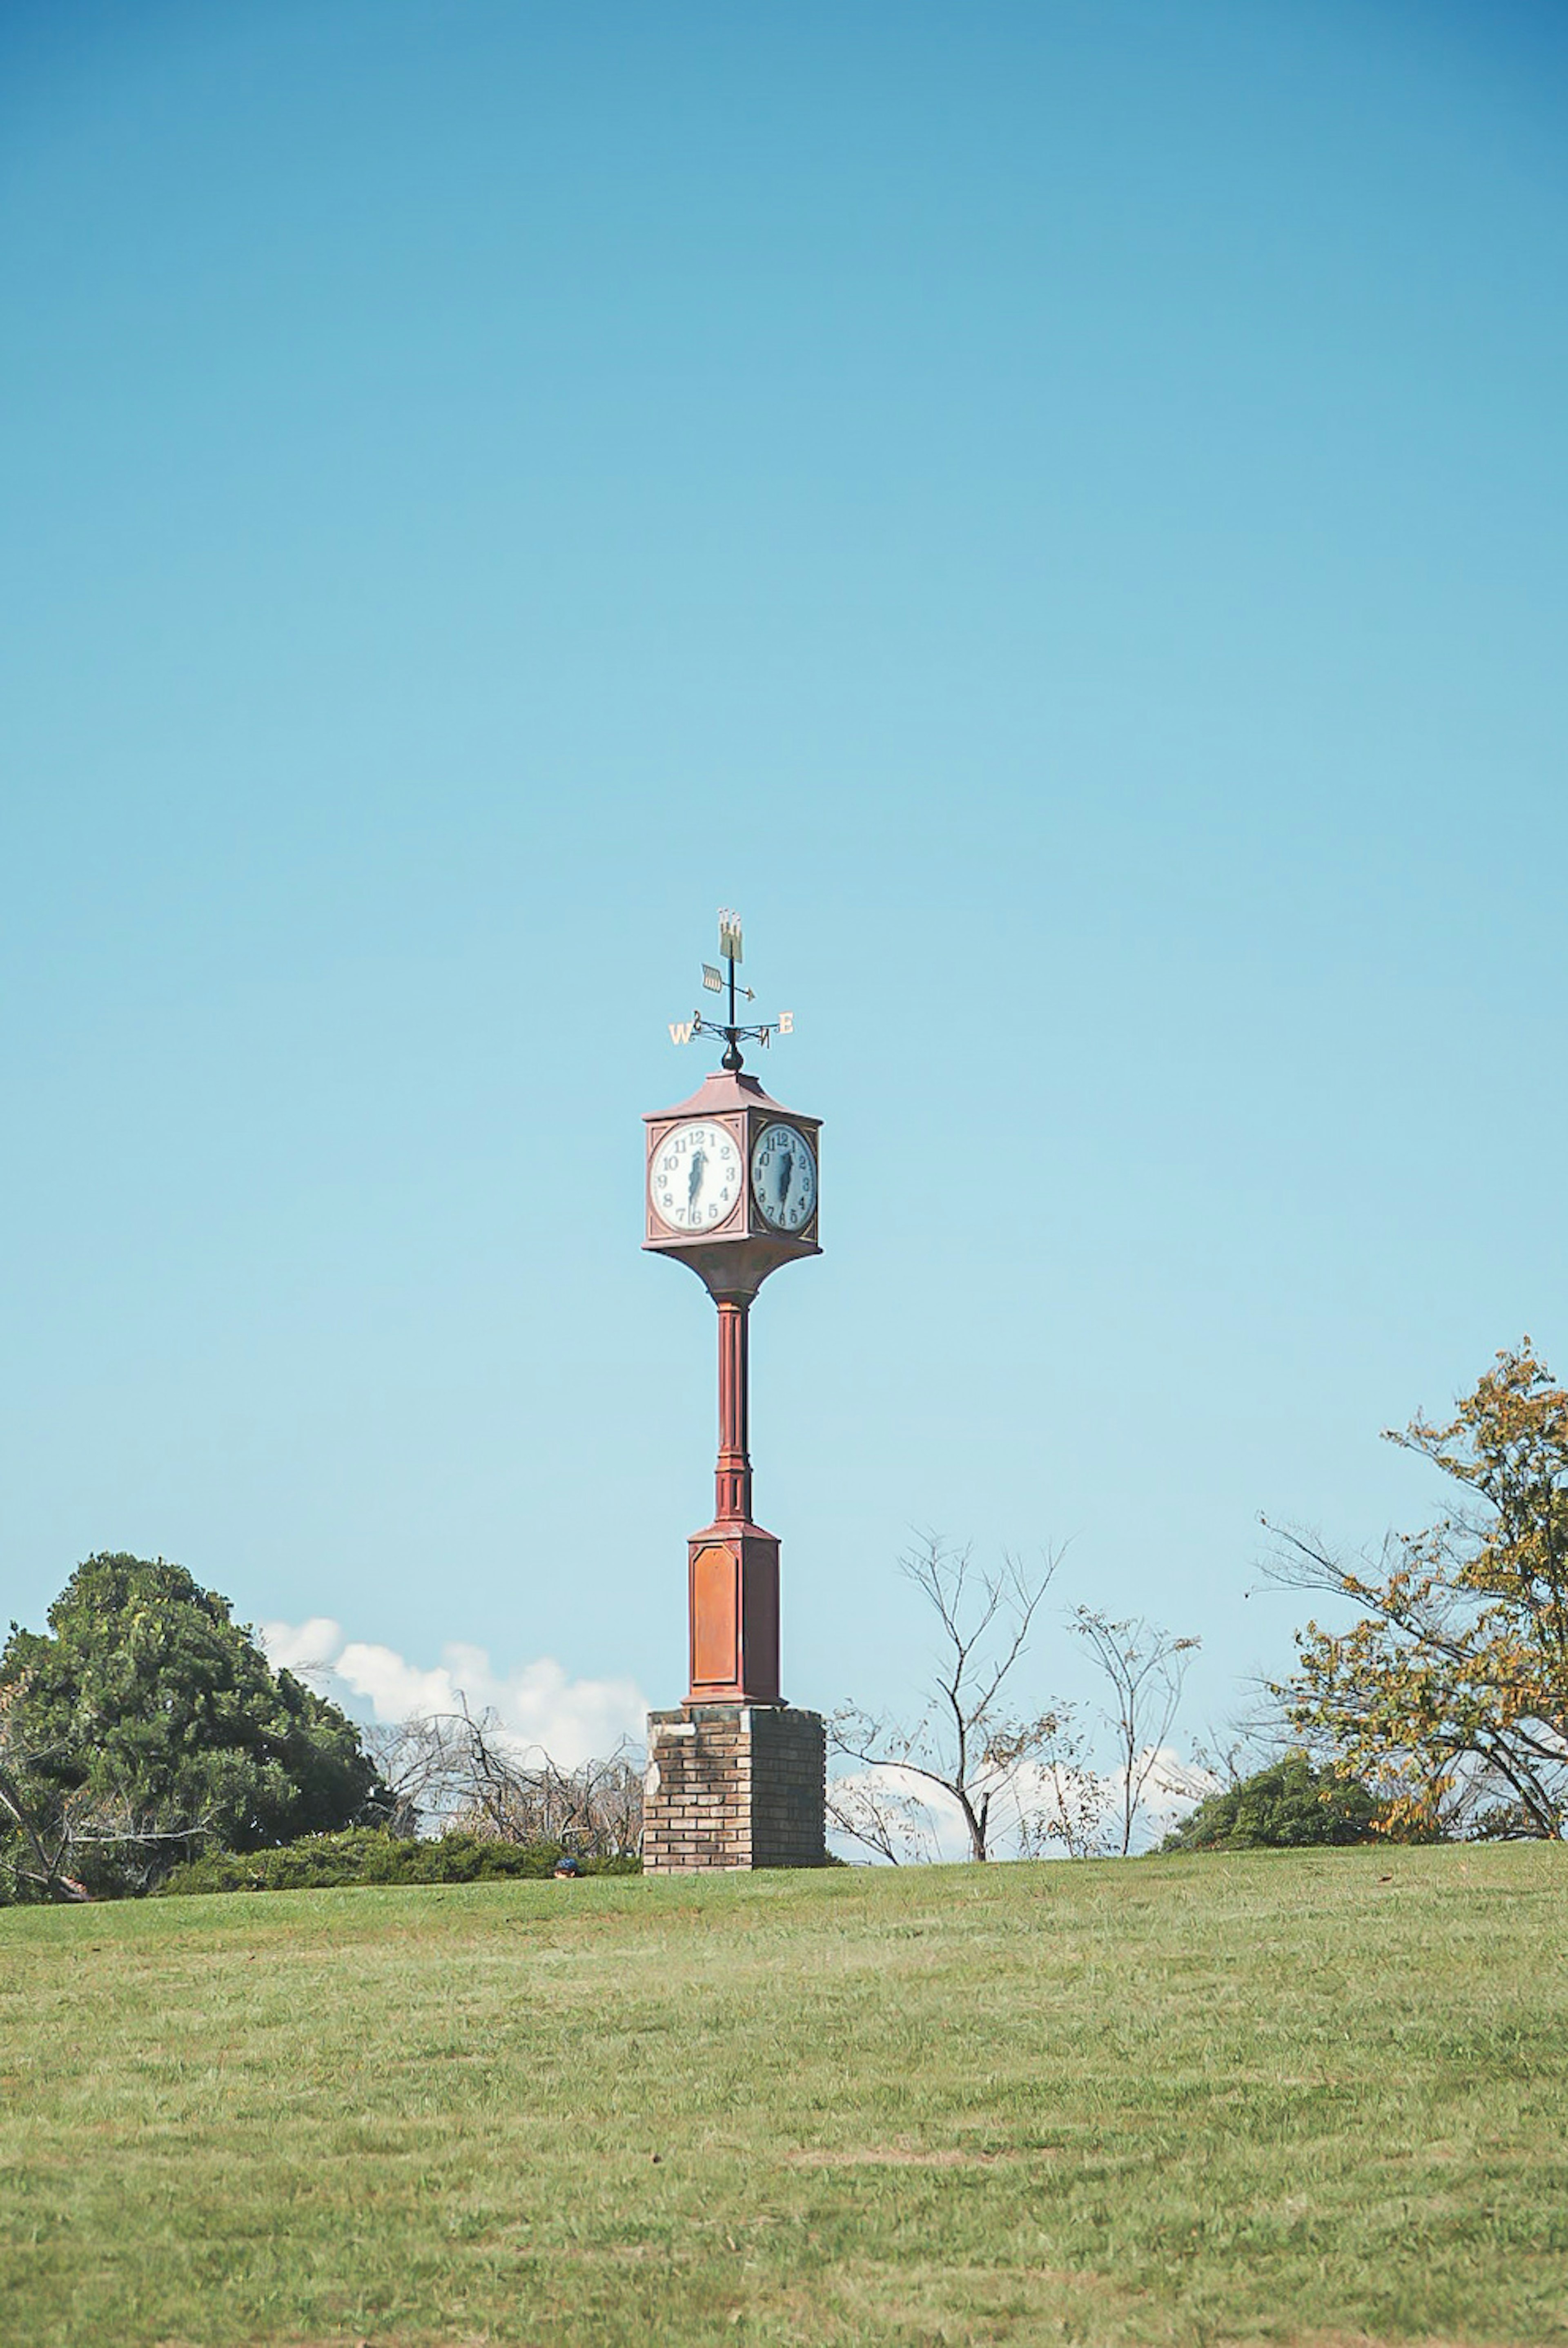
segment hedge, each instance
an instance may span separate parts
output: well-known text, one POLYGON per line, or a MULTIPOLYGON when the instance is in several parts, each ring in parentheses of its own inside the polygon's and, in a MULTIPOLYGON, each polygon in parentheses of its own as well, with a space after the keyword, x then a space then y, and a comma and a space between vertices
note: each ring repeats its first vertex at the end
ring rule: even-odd
MULTIPOLYGON (((558 1843, 515 1845, 461 1832, 424 1840, 394 1838, 380 1828, 358 1828, 305 1838, 273 1849, 242 1853, 221 1849, 177 1867, 158 1888, 158 1896, 255 1890, 285 1890, 375 1885, 459 1883, 550 1877, 562 1854, 558 1843)), ((641 1862, 636 1858, 577 1860, 584 1875, 638 1873, 641 1862)))

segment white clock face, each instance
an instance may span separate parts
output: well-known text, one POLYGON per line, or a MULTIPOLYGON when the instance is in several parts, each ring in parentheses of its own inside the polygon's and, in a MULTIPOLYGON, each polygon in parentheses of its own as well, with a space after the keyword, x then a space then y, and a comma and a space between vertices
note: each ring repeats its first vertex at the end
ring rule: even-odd
POLYGON ((766 1127, 758 1137, 751 1158, 752 1188, 760 1211, 772 1229, 786 1232, 797 1232, 815 1210, 817 1197, 817 1169, 813 1149, 804 1135, 791 1124, 777 1123, 766 1127))
POLYGON ((662 1141, 650 1168, 650 1196, 659 1219, 676 1231, 693 1233, 710 1230, 726 1220, 740 1199, 744 1176, 742 1147, 727 1129, 715 1123, 697 1122, 676 1128, 662 1141))

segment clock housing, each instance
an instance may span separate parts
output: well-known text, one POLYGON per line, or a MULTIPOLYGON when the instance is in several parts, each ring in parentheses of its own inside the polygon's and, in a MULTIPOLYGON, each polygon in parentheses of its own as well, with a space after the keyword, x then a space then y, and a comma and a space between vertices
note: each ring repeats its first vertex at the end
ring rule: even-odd
POLYGON ((770 1098, 754 1076, 717 1069, 696 1092, 674 1108, 646 1117, 645 1248, 687 1262, 717 1298, 750 1299, 771 1272, 785 1262, 818 1254, 820 1119, 800 1116, 770 1098))

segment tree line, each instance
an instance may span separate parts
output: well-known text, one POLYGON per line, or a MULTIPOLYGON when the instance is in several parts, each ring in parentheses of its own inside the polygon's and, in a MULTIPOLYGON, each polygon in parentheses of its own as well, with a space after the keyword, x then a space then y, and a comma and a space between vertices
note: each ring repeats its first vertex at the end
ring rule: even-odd
POLYGON ((1264 1685, 1247 1732, 1184 1769, 1166 1753, 1194 1639, 1080 1605, 1068 1613, 1068 1630, 1088 1648, 1107 1695, 1098 1716, 1113 1746, 1110 1768, 1100 1769, 1081 1712, 1062 1704, 1022 1710, 1009 1700, 1057 1560, 1048 1555, 1032 1575, 1013 1560, 992 1572, 933 1540, 903 1560, 903 1572, 934 1618, 937 1655, 925 1704, 902 1718, 846 1707, 834 1721, 835 1744, 851 1768, 833 1791, 839 1829, 888 1860, 933 1855, 933 1800, 958 1813, 971 1856, 1128 1853, 1147 1792, 1188 1796, 1197 1805, 1162 1845, 1179 1850, 1253 1843, 1562 1836, 1568 1822, 1568 1398, 1528 1339, 1504 1352, 1443 1419, 1418 1416, 1384 1438, 1429 1462, 1448 1483, 1447 1504, 1430 1525, 1349 1555, 1301 1529, 1273 1527, 1264 1570, 1277 1586, 1329 1598, 1339 1621, 1311 1619, 1295 1633, 1295 1668, 1264 1685))
MULTIPOLYGON (((1198 1754, 1198 1769, 1175 1766, 1169 1746, 1196 1638, 1080 1604, 1066 1619, 1102 1691, 1095 1710, 1016 1700, 1060 1559, 984 1568, 970 1551, 928 1539, 902 1565, 936 1633, 927 1695, 902 1714, 843 1705, 830 1725, 838 1763, 830 1811, 841 1838, 881 1859, 903 1862, 937 1855, 936 1814, 957 1819, 969 1857, 1128 1855, 1153 1795, 1194 1805, 1164 1846, 1186 1850, 1260 1842, 1563 1835, 1568 1820, 1568 1398, 1526 1339, 1497 1359, 1446 1418, 1418 1416, 1386 1438, 1429 1462, 1448 1486, 1448 1504, 1429 1526, 1349 1554, 1301 1529, 1273 1528, 1265 1569, 1278 1585, 1329 1600, 1335 1617, 1297 1630, 1294 1668, 1266 1685, 1265 1743, 1198 1754)), ((636 1852, 641 1828, 642 1770, 630 1751, 567 1770, 465 1704, 392 1728, 365 1729, 291 1672, 275 1668, 225 1601, 177 1564, 102 1553, 78 1566, 37 1633, 13 1625, 0 1658, 0 1901, 143 1893, 204 1855, 268 1852, 352 1829, 386 1838, 459 1840, 622 1862, 636 1852)))
MULTIPOLYGON (((587 1861, 625 1859, 640 1835, 641 1771, 626 1753, 573 1770, 508 1738, 492 1713, 459 1709, 389 1729, 366 1729, 286 1669, 274 1669, 250 1629, 234 1622, 229 1603, 175 1563, 100 1553, 77 1567, 38 1634, 13 1625, 0 1659, 0 1901, 59 1900, 146 1893, 206 1854, 261 1854, 359 1828, 403 1841, 433 1830, 447 1839, 500 1843, 587 1861)), ((364 1850, 353 1849, 350 1874, 364 1873, 364 1850)), ((459 1876, 468 1862, 451 1849, 459 1876)))

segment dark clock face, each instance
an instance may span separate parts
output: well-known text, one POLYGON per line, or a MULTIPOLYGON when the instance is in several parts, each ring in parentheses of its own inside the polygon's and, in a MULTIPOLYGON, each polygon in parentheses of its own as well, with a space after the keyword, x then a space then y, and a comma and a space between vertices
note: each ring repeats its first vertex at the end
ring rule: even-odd
POLYGON ((726 1220, 740 1198, 744 1173, 741 1146, 727 1128, 710 1122, 696 1122, 679 1127, 665 1136, 655 1155, 649 1171, 650 1196, 656 1215, 670 1228, 689 1234, 710 1230, 726 1220))
POLYGON ((796 1127, 780 1121, 762 1128, 752 1150, 751 1177, 753 1192, 763 1218, 775 1230, 789 1233, 798 1232, 814 1212, 817 1201, 817 1164, 811 1145, 796 1127))

